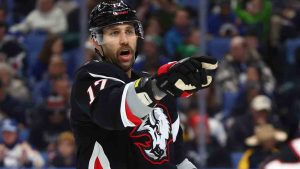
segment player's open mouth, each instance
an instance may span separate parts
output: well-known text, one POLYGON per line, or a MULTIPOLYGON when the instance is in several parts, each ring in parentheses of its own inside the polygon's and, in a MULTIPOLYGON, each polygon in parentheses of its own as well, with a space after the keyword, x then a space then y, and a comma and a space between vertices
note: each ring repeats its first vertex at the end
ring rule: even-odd
POLYGON ((119 59, 123 62, 127 62, 131 60, 132 55, 130 50, 128 49, 124 49, 120 51, 119 54, 119 59))

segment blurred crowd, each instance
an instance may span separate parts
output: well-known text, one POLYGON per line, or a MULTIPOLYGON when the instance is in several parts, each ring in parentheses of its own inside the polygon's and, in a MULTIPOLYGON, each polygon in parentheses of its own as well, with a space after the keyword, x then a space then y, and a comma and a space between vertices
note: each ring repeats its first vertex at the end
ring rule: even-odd
MULTIPOLYGON (((177 106, 180 113, 188 157, 198 166, 204 165, 209 168, 237 168, 241 169, 262 168, 277 159, 283 162, 300 162, 300 149, 292 151, 292 146, 300 135, 299 123, 300 117, 300 0, 208 0, 207 21, 207 34, 200 37, 199 8, 200 0, 126 0, 135 10, 144 27, 145 37, 139 48, 139 53, 134 66, 135 71, 147 71, 154 74, 159 66, 168 62, 204 53, 219 60, 219 67, 215 75, 214 85, 203 92, 204 96, 201 101, 196 95, 186 100, 179 100, 177 106), (204 158, 199 154, 199 140, 204 140, 205 145, 204 158), (200 51, 201 42, 206 42, 206 51, 200 51), (204 109, 200 107, 200 101, 206 105, 204 109)), ((75 142, 68 122, 70 90, 75 70, 85 62, 97 58, 92 43, 88 37, 84 43, 84 51, 80 49, 80 0, 0 0, 0 149, 0 167, 75 167, 75 142)), ((88 13, 97 4, 97 0, 86 0, 88 13)))

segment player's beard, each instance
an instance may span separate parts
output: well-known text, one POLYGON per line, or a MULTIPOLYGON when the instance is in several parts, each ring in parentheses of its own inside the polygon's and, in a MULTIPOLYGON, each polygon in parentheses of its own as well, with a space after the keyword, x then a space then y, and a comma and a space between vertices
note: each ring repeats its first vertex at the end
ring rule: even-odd
POLYGON ((107 61, 117 66, 122 69, 122 70, 126 72, 130 71, 134 63, 135 59, 135 50, 134 50, 129 46, 125 46, 127 47, 121 47, 116 51, 115 52, 110 50, 104 53, 106 60, 107 61), (124 57, 120 54, 123 49, 125 49, 129 50, 129 56, 130 54, 128 61, 122 61, 122 57, 124 57))

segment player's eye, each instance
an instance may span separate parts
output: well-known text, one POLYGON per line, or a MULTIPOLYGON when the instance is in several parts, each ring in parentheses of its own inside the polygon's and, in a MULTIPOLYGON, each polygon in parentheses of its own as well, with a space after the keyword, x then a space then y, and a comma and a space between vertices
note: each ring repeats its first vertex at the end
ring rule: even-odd
POLYGON ((126 30, 125 34, 126 33, 128 35, 134 35, 135 33, 135 31, 131 29, 130 30, 126 30))
POLYGON ((114 36, 114 37, 119 35, 119 31, 114 31, 110 33, 110 36, 114 36))

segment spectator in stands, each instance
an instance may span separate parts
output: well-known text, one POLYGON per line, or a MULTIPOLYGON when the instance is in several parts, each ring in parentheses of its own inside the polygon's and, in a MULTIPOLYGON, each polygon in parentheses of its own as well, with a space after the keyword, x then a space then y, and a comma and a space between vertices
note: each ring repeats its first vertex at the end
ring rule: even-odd
POLYGON ((65 14, 66 16, 75 9, 79 7, 78 6, 77 1, 73 0, 57 0, 56 4, 54 5, 56 6, 62 10, 65 14))
POLYGON ((3 1, 3 0, 0 2, 5 4, 3 5, 2 3, 0 6, 0 22, 5 23, 6 23, 7 26, 11 26, 12 22, 11 16, 10 18, 9 16, 9 11, 7 11, 8 9, 7 10, 7 5, 4 3, 8 3, 4 1, 6 0, 3 1))
POLYGON ((44 165, 44 161, 40 154, 36 151, 32 149, 30 145, 27 143, 22 143, 18 142, 18 130, 16 121, 15 121, 11 119, 7 119, 3 121, 1 129, 1 133, 3 141, 3 142, 0 146, 0 167, 14 168, 29 167, 40 168, 44 165))
POLYGON ((188 11, 187 11, 184 9, 178 9, 175 14, 174 21, 174 26, 166 33, 165 38, 165 45, 164 45, 166 48, 168 57, 172 60, 174 60, 177 48, 182 44, 184 39, 188 33, 189 29, 189 28, 191 25, 191 20, 188 11))
MULTIPOLYGON (((152 17, 151 17, 147 20, 144 31, 145 31, 145 35, 148 36, 153 36, 160 45, 164 44, 163 43, 163 40, 162 35, 163 31, 161 25, 161 24, 158 19, 158 18, 154 16, 152 17)), ((159 49, 162 50, 163 52, 163 49, 159 49)), ((161 47, 163 46, 159 46, 161 47)))
MULTIPOLYGON (((281 58, 284 58, 281 56, 279 56, 275 53, 278 51, 274 48, 269 48, 267 43, 264 42, 259 39, 256 34, 255 31, 248 31, 247 33, 246 31, 244 37, 247 45, 248 55, 249 58, 254 58, 259 60, 263 60, 268 66, 271 70, 273 74, 276 79, 276 81, 279 81, 282 76, 283 72, 279 67, 281 67, 277 65, 280 65, 282 63, 281 58)), ((273 32, 273 28, 272 26, 272 30, 273 32)))
POLYGON ((189 57, 193 56, 200 53, 199 51, 200 41, 200 33, 198 29, 196 28, 192 28, 194 29, 191 29, 185 38, 183 43, 178 46, 176 56, 177 59, 175 60, 178 60, 189 57))
MULTIPOLYGON (((171 28, 174 24, 174 16, 176 17, 177 14, 176 14, 178 10, 180 10, 175 1, 173 0, 157 0, 156 2, 158 3, 154 4, 157 8, 153 13, 150 13, 153 15, 157 17, 162 28, 164 34, 167 30, 173 29, 171 28)), ((189 11, 187 10, 186 10, 187 12, 189 11)), ((183 17, 182 19, 184 19, 183 17)), ((190 20, 190 17, 189 18, 190 20)))
POLYGON ((250 136, 254 134, 254 130, 255 126, 263 124, 269 123, 273 124, 277 128, 281 127, 280 123, 277 118, 275 114, 272 114, 272 104, 271 99, 264 95, 257 95, 251 102, 251 106, 250 110, 241 116, 235 117, 232 125, 228 127, 228 144, 229 148, 233 151, 243 151, 246 149, 246 145, 244 143, 245 139, 250 136))
POLYGON ((279 152, 279 151, 276 146, 278 141, 279 142, 283 142, 287 139, 287 135, 284 131, 277 130, 270 124, 262 124, 264 125, 259 125, 255 127, 255 134, 245 140, 246 144, 251 147, 245 151, 239 163, 238 169, 249 169, 258 168, 261 163, 262 162, 271 156, 279 152))
POLYGON ((189 141, 187 141, 185 146, 187 150, 186 150, 189 157, 196 164, 200 165, 199 160, 198 151, 198 146, 199 140, 201 136, 205 135, 206 152, 207 154, 206 163, 206 167, 216 168, 223 167, 231 167, 230 157, 228 152, 225 147, 227 139, 227 136, 223 126, 218 120, 206 116, 202 117, 199 115, 197 107, 192 106, 188 109, 186 113, 188 117, 188 122, 189 126, 188 127, 192 129, 189 137, 189 141), (200 127, 198 126, 202 123, 205 127, 205 134, 201 134, 200 127))
MULTIPOLYGON (((291 82, 293 85, 295 92, 294 94, 298 96, 300 96, 300 79, 298 77, 300 76, 298 76, 300 72, 300 47, 298 47, 295 51, 294 60, 295 60, 293 64, 289 66, 288 67, 286 72, 285 79, 287 82, 291 82)), ((298 99, 300 99, 299 97, 298 99)))
POLYGON ((63 54, 64 47, 63 44, 63 39, 60 37, 56 35, 49 35, 46 40, 40 53, 31 71, 33 72, 31 73, 34 79, 34 80, 38 81, 44 78, 44 77, 46 73, 52 56, 62 56, 63 54))
POLYGON ((29 13, 33 11, 36 6, 36 4, 37 0, 25 0, 27 1, 21 0, 13 0, 14 2, 12 3, 14 3, 12 11, 13 23, 17 23, 23 20, 29 13))
POLYGON ((26 106, 16 99, 9 94, 7 90, 7 85, 6 87, 0 78, 0 118, 7 117, 15 119, 19 122, 17 123, 21 123, 25 125, 27 124, 26 118, 25 114, 26 106))
POLYGON ((239 23, 237 18, 231 9, 230 5, 230 1, 222 0, 219 5, 220 7, 220 12, 216 13, 217 14, 213 13, 208 17, 208 32, 212 35, 216 37, 228 37, 235 36, 240 34, 240 23, 239 23))
POLYGON ((197 12, 199 9, 199 5, 200 1, 198 0, 187 0, 189 1, 183 0, 178 0, 176 1, 180 4, 179 5, 184 7, 190 10, 194 13, 198 13, 197 12))
POLYGON ((285 76, 284 77, 283 84, 279 85, 275 96, 277 108, 281 120, 288 132, 289 136, 294 137, 295 137, 298 131, 299 125, 298 119, 300 119, 300 81, 299 77, 300 71, 300 47, 298 47, 295 52, 295 63, 287 66, 284 72, 285 76))
POLYGON ((161 24, 158 19, 159 18, 152 16, 154 17, 149 18, 146 23, 145 27, 144 31, 145 29, 145 35, 155 36, 159 36, 157 37, 162 38, 160 37, 163 32, 161 25, 161 24))
POLYGON ((79 22, 79 16, 80 12, 79 10, 78 1, 72 0, 59 0, 56 2, 56 6, 62 10, 67 18, 68 25, 68 29, 67 32, 79 32, 79 27, 80 29, 79 22))
MULTIPOLYGON (((299 32, 299 5, 300 5, 299 1, 295 0, 289 0, 285 1, 279 0, 272 0, 272 14, 270 24, 270 41, 271 47, 280 48, 281 50, 282 45, 286 39, 286 38, 290 37, 293 38, 298 35, 294 33, 299 32), (285 28, 281 29, 283 28, 281 27, 287 27, 285 28)), ((281 54, 278 55, 282 56, 281 54)))
POLYGON ((36 119, 34 119, 34 122, 31 128, 29 135, 29 142, 32 146, 40 151, 54 152, 55 148, 55 144, 58 138, 59 134, 65 131, 70 131, 70 128, 68 120, 67 115, 68 110, 66 109, 64 100, 61 96, 53 95, 52 95, 48 97, 46 102, 36 110, 35 115, 36 119))
POLYGON ((133 67, 135 70, 140 71, 146 71, 152 74, 156 73, 157 70, 160 66, 169 62, 169 59, 163 56, 162 55, 160 48, 161 47, 160 40, 155 37, 157 36, 148 36, 150 35, 146 36, 143 42, 143 47, 141 54, 137 59, 133 67))
POLYGON ((69 108, 69 102, 71 90, 71 83, 69 79, 65 76, 62 77, 57 79, 56 79, 53 84, 53 93, 51 93, 62 98, 64 104, 64 108, 69 108))
POLYGON ((257 95, 263 94, 261 82, 262 82, 261 77, 261 73, 260 73, 258 68, 254 65, 251 65, 247 68, 246 73, 246 84, 244 88, 240 90, 238 94, 236 99, 234 101, 234 105, 233 105, 231 110, 230 117, 235 117, 240 116, 247 112, 250 108, 250 104, 254 97, 259 96, 257 95))
POLYGON ((292 6, 292 5, 288 3, 284 5, 284 7, 281 12, 280 17, 280 32, 278 32, 280 36, 280 41, 283 42, 288 39, 296 37, 300 35, 300 11, 295 8, 297 7, 292 6))
POLYGON ((4 7, 2 6, 0 6, 0 22, 3 22, 1 23, 6 22, 6 11, 4 7))
POLYGON ((260 84, 261 80, 261 74, 258 69, 259 68, 255 67, 255 65, 249 65, 249 67, 248 67, 246 72, 247 78, 247 82, 246 82, 248 86, 251 83, 255 83, 260 84))
POLYGON ((46 76, 41 81, 36 84, 35 85, 33 93, 33 100, 36 106, 44 102, 47 97, 53 92, 53 85, 56 79, 67 77, 66 72, 66 66, 63 60, 60 55, 56 55, 51 57, 50 62, 48 67, 48 71, 46 76))
POLYGON ((248 54, 249 56, 248 57, 256 59, 264 59, 262 55, 260 54, 263 52, 262 49, 263 48, 261 44, 260 45, 258 37, 255 34, 255 32, 245 32, 244 38, 247 46, 248 54))
POLYGON ((23 46, 13 37, 7 34, 7 26, 5 22, 1 22, 0 20, 0 60, 7 62, 11 65, 13 66, 13 68, 21 74, 23 73, 24 63, 25 53, 23 46))
POLYGON ((54 0, 37 0, 37 8, 34 10, 20 23, 12 26, 10 29, 11 32, 20 32, 25 33, 35 31, 39 31, 56 34, 65 32, 67 29, 67 24, 66 17, 62 10, 54 6, 54 0))
POLYGON ((245 30, 246 32, 252 30, 250 31, 255 31, 257 36, 261 38, 261 40, 268 40, 269 29, 269 25, 272 7, 270 0, 250 0, 246 2, 246 6, 244 10, 242 6, 243 1, 240 1, 237 6, 235 10, 236 14, 241 20, 244 24, 245 30))
POLYGON ((251 65, 255 65, 258 71, 260 72, 261 78, 262 91, 263 91, 271 96, 275 87, 275 80, 271 71, 264 63, 261 59, 257 58, 253 58, 249 53, 247 45, 245 39, 242 37, 235 37, 231 40, 230 47, 230 52, 220 64, 216 74, 216 82, 218 93, 220 93, 220 98, 222 98, 225 92, 237 94, 241 89, 245 88, 246 82, 246 78, 247 68, 251 65))
POLYGON ((11 66, 6 63, 2 62, 4 63, 0 63, 0 78, 3 84, 2 85, 6 87, 7 93, 21 102, 26 103, 28 103, 30 98, 30 95, 28 89, 25 85, 24 81, 15 77, 15 72, 11 66))
POLYGON ((217 99, 216 94, 216 90, 215 86, 209 86, 205 93, 206 99, 206 107, 207 113, 209 117, 213 117, 219 119, 223 118, 222 117, 222 109, 220 104, 218 103, 221 102, 217 99))
POLYGON ((140 0, 142 1, 138 1, 138 6, 136 10, 137 12, 137 16, 140 21, 145 22, 151 12, 155 12, 152 10, 155 10, 155 6, 153 2, 154 1, 148 0, 140 0))
POLYGON ((58 137, 57 146, 54 157, 52 157, 54 158, 49 160, 49 166, 56 167, 75 167, 76 161, 75 142, 75 140, 73 134, 70 132, 62 132, 58 137))

